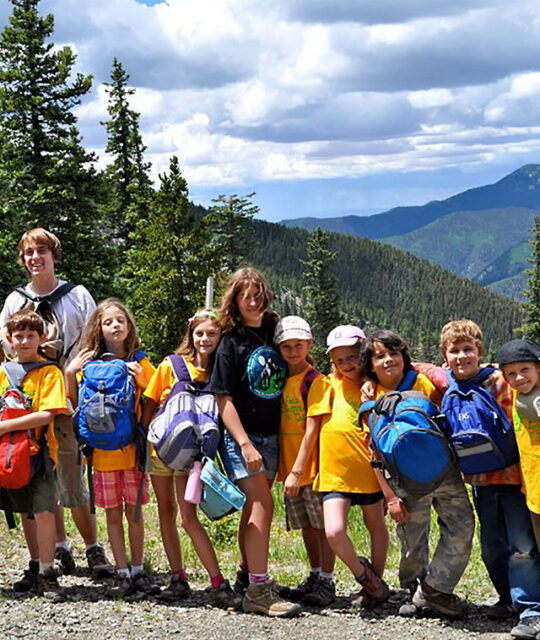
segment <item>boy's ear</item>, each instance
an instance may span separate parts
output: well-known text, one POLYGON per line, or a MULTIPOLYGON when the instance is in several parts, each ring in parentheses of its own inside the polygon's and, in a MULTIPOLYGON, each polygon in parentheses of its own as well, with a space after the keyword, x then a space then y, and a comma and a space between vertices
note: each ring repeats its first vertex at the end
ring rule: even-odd
POLYGON ((11 334, 7 333, 5 337, 6 337, 7 341, 11 344, 12 344, 12 338, 11 334))
POLYGON ((39 341, 40 345, 44 343, 47 337, 45 333, 44 333, 39 336, 39 341))

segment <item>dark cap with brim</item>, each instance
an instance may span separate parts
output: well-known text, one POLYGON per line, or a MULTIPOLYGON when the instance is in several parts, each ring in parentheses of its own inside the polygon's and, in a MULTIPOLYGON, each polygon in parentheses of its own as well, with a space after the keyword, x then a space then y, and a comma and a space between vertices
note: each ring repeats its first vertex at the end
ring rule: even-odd
POLYGON ((504 344, 501 348, 498 355, 498 364, 501 366, 518 362, 540 362, 540 348, 535 344, 527 340, 519 339, 515 339, 504 344))

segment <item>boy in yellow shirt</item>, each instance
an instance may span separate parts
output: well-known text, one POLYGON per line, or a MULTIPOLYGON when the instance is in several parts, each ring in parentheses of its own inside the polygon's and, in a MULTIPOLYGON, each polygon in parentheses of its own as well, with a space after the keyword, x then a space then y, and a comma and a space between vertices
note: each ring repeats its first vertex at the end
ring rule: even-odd
MULTIPOLYGON (((30 563, 23 579, 21 589, 26 591, 26 582, 35 591, 57 601, 63 599, 57 580, 59 571, 54 562, 56 536, 55 519, 55 483, 53 471, 56 449, 52 423, 56 414, 65 412, 67 408, 63 376, 57 365, 46 365, 32 368, 23 379, 22 392, 32 400, 31 412, 14 418, 0 419, 0 436, 16 431, 31 430, 39 446, 39 452, 35 454, 32 477, 28 484, 19 489, 0 489, 0 508, 6 511, 34 515, 37 529, 37 547, 32 538, 26 540, 30 556, 30 563)), ((36 312, 25 309, 14 314, 7 320, 6 327, 7 338, 17 355, 19 364, 28 365, 39 362, 38 347, 45 337, 43 320, 36 312)), ((0 397, 11 387, 6 371, 0 367, 0 397)), ((13 587, 18 590, 18 582, 13 587)), ((6 410, 2 405, 0 412, 6 410)))

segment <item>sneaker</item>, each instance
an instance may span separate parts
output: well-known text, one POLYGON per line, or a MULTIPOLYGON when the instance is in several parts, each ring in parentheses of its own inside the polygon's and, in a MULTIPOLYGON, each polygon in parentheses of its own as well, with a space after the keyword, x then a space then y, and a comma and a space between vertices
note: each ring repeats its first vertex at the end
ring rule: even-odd
POLYGON ((172 574, 169 585, 156 596, 159 600, 167 602, 173 602, 189 596, 191 592, 191 589, 187 581, 183 579, 178 575, 172 574))
POLYGON ((257 584, 250 584, 245 594, 242 605, 244 612, 251 613, 258 613, 273 617, 292 617, 298 614, 301 609, 300 605, 282 599, 278 594, 274 586, 274 580, 269 580, 268 582, 257 584))
POLYGON ((152 596, 161 594, 161 590, 159 586, 155 584, 148 574, 144 571, 139 573, 132 577, 132 581, 135 588, 138 591, 152 596))
POLYGON ((71 573, 75 570, 76 566, 73 556, 71 551, 66 549, 62 547, 56 547, 54 554, 54 558, 57 563, 60 567, 64 575, 67 575, 71 573))
POLYGON ((94 578, 99 579, 113 577, 115 573, 115 569, 114 568, 107 558, 103 546, 99 544, 96 544, 86 550, 86 555, 88 566, 94 578))
POLYGON ((510 634, 515 638, 526 640, 533 640, 536 638, 540 637, 540 615, 531 615, 521 619, 518 625, 517 625, 511 629, 510 634))
POLYGON ((449 617, 458 617, 462 615, 464 608, 464 603, 455 594, 449 594, 439 591, 428 585, 425 581, 421 581, 413 597, 413 604, 420 609, 427 608, 449 617))
POLYGON ((37 589, 39 570, 39 561, 34 560, 30 560, 27 569, 23 573, 23 577, 12 585, 15 592, 21 592, 36 591, 37 589))
POLYGON ((486 615, 491 619, 496 620, 503 620, 511 618, 515 615, 515 611, 511 603, 500 598, 496 603, 487 607, 486 615))
POLYGON ((118 592, 121 597, 124 598, 131 596, 137 592, 136 588, 130 576, 118 576, 119 581, 120 583, 118 588, 118 592))
POLYGON ((390 595, 390 591, 388 586, 375 572, 372 567, 370 562, 364 557, 358 557, 359 560, 364 570, 362 577, 356 579, 362 585, 364 594, 376 603, 380 603, 386 601, 390 595))
POLYGON ((316 582, 311 592, 309 592, 303 597, 303 602, 308 605, 318 607, 326 607, 333 603, 336 599, 334 582, 329 580, 319 578, 316 582))
POLYGON ((288 588, 285 587, 280 590, 280 596, 284 598, 289 598, 291 601, 296 602, 302 601, 306 595, 312 592, 319 579, 317 574, 310 572, 305 580, 295 587, 286 589, 288 588))
POLYGON ((212 589, 210 597, 212 605, 227 610, 240 610, 242 603, 242 596, 241 596, 233 591, 228 580, 224 580, 216 589, 212 589))
POLYGON ((60 572, 57 567, 51 567, 44 572, 38 574, 37 588, 36 590, 39 595, 53 602, 65 602, 67 599, 63 591, 58 582, 58 576, 60 572))
POLYGON ((233 590, 239 595, 244 596, 246 591, 249 586, 249 571, 238 570, 236 576, 236 580, 233 586, 233 590))

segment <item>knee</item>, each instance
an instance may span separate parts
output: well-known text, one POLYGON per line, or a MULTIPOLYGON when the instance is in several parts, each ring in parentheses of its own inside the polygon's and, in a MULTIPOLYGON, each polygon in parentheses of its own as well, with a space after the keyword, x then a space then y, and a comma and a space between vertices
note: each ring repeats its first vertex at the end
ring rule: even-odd
POLYGON ((180 508, 179 515, 180 513, 180 524, 188 533, 198 527, 200 523, 197 517, 196 510, 187 508, 180 508))
POLYGON ((343 528, 329 525, 330 526, 325 527, 325 532, 328 543, 332 549, 336 548, 347 536, 346 532, 343 528))
POLYGON ((175 521, 177 514, 177 507, 175 501, 172 499, 166 498, 164 499, 158 500, 158 513, 160 521, 175 521))

